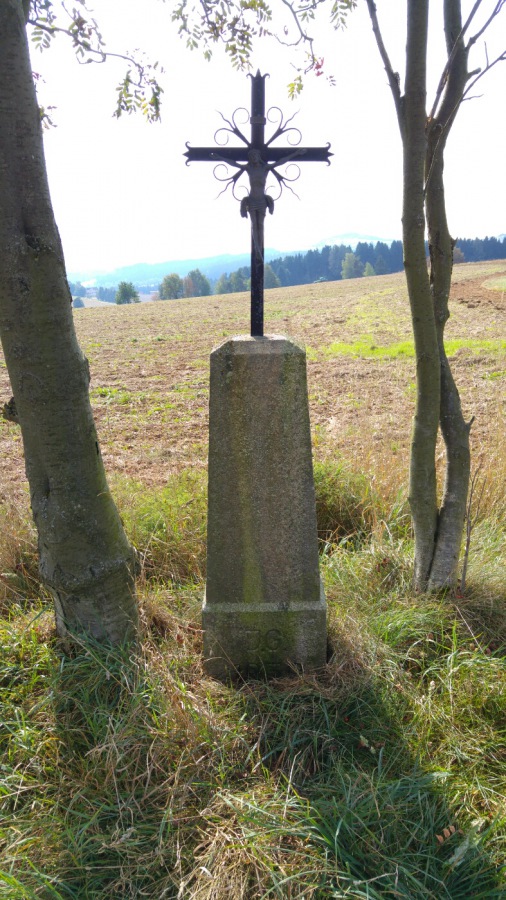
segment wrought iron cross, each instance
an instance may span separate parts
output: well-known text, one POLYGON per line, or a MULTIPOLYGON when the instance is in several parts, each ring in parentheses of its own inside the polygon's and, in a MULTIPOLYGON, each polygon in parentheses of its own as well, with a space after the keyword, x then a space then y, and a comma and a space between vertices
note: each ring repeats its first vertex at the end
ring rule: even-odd
POLYGON ((330 163, 330 146, 305 148, 298 145, 301 138, 299 130, 289 125, 294 117, 284 121, 282 112, 276 107, 269 111, 269 116, 274 113, 279 114, 279 123, 270 139, 265 141, 265 128, 267 121, 265 110, 265 76, 258 71, 256 75, 251 77, 251 115, 245 110, 236 110, 230 121, 220 114, 225 123, 215 134, 215 141, 222 132, 225 136, 224 144, 213 147, 190 147, 187 142, 187 164, 193 161, 215 161, 215 177, 226 184, 224 190, 231 186, 233 195, 239 200, 234 190, 241 176, 247 174, 251 190, 240 201, 240 211, 243 218, 249 215, 251 222, 251 336, 262 336, 264 323, 263 303, 264 281, 264 223, 266 212, 273 213, 274 199, 266 193, 266 183, 270 172, 275 176, 279 189, 278 199, 284 186, 289 187, 301 175, 297 163, 301 161, 322 161, 330 163), (234 119, 241 112, 246 113, 251 125, 251 140, 247 140, 234 119), (273 143, 283 134, 298 136, 295 142, 286 147, 273 147, 273 143), (244 146, 236 147, 227 147, 228 134, 234 134, 244 146), (297 171, 294 178, 288 174, 293 163, 297 171), (221 177, 216 171, 224 167, 227 173, 221 177), (228 165, 237 170, 233 175, 228 175, 228 165), (277 169, 283 166, 289 166, 284 175, 277 169))

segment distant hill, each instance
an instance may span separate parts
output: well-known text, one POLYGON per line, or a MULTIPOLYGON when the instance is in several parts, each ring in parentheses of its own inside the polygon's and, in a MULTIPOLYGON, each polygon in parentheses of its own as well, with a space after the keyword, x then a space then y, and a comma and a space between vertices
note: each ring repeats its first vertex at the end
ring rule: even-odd
MULTIPOLYGON (((154 264, 140 263, 115 269, 107 273, 92 271, 68 272, 69 280, 73 282, 90 283, 100 287, 115 287, 121 281, 133 282, 136 286, 141 285, 149 287, 153 290, 157 289, 165 275, 176 273, 182 277, 187 275, 192 269, 199 269, 208 278, 214 281, 220 277, 224 272, 229 273, 241 267, 250 265, 250 253, 234 255, 228 254, 213 257, 182 260, 170 260, 154 264)), ((265 254, 266 260, 275 258, 281 255, 278 250, 266 249, 265 254)))
MULTIPOLYGON (((243 254, 227 254, 206 258, 198 258, 182 260, 170 260, 154 264, 138 263, 112 270, 108 272, 89 270, 73 271, 68 273, 69 281, 105 287, 116 287, 120 281, 131 281, 137 286, 141 285, 156 291, 165 275, 175 273, 184 278, 190 270, 198 268, 210 281, 215 281, 224 273, 228 274, 242 267, 250 265, 250 253, 243 254)), ((389 245, 392 241, 355 233, 337 235, 324 239, 313 245, 313 249, 336 244, 344 244, 354 248, 358 242, 375 242, 382 240, 389 245)), ((265 249, 265 260, 267 261, 289 255, 308 253, 309 247, 281 252, 275 249, 265 249)))
MULTIPOLYGON (((92 270, 73 271, 68 273, 69 281, 101 287, 116 287, 120 281, 132 281, 136 287, 142 287, 146 293, 155 292, 165 275, 175 273, 184 278, 192 269, 198 269, 213 283, 224 273, 228 274, 250 265, 250 253, 245 254, 225 254, 211 257, 180 260, 169 260, 155 264, 138 263, 118 268, 107 272, 92 270)), ((314 244, 311 249, 320 251, 327 246, 348 246, 354 251, 359 243, 376 245, 379 241, 389 247, 394 243, 394 239, 355 233, 344 233, 327 237, 314 244)), ((274 249, 266 249, 265 254, 266 261, 276 260, 286 256, 303 255, 308 252, 308 248, 281 252, 274 249)), ((476 257, 469 254, 471 240, 463 239, 461 243, 467 245, 466 260, 489 258, 495 258, 494 255, 485 258, 482 254, 476 257)), ((506 234, 501 234, 497 238, 485 239, 485 241, 505 241, 506 234)))
MULTIPOLYGON (((137 286, 141 285, 156 291, 165 275, 175 273, 184 278, 190 270, 198 268, 210 281, 215 281, 224 273, 228 274, 242 267, 250 265, 250 253, 243 254, 227 254, 206 258, 198 258, 182 260, 170 260, 154 264, 138 263, 112 270, 108 272, 93 270, 75 270, 68 273, 69 281, 105 287, 116 287, 120 281, 131 281, 137 286)), ((350 233, 326 238, 313 245, 311 249, 338 244, 344 244, 355 248, 358 242, 375 242, 382 240, 389 245, 392 241, 355 233, 350 233)), ((308 253, 309 247, 281 252, 275 249, 265 249, 265 260, 267 261, 289 255, 308 253)))

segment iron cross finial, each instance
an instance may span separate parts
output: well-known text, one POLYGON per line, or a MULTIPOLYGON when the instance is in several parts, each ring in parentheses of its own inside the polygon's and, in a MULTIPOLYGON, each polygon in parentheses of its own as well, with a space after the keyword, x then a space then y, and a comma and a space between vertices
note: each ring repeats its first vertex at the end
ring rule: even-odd
MULTIPOLYGON (((276 107, 269 111, 279 113, 279 123, 270 139, 265 142, 265 128, 267 121, 265 110, 265 78, 258 70, 255 76, 251 76, 251 111, 249 118, 251 129, 250 141, 245 137, 235 120, 238 110, 233 115, 230 121, 221 114, 226 125, 217 130, 215 140, 221 132, 225 133, 226 140, 224 146, 191 148, 187 143, 186 157, 188 164, 193 161, 215 161, 215 176, 225 184, 224 191, 230 186, 235 197, 235 187, 242 176, 247 175, 250 186, 249 193, 241 199, 240 212, 243 217, 250 216, 251 226, 251 336, 262 336, 264 332, 263 296, 264 286, 264 224, 266 212, 273 213, 275 200, 266 193, 267 177, 272 173, 277 181, 280 195, 284 186, 289 188, 300 172, 294 178, 277 171, 279 167, 297 163, 301 161, 321 161, 330 163, 330 143, 325 147, 300 147, 301 134, 298 129, 290 125, 294 116, 285 121, 282 112, 276 107), (286 147, 275 147, 271 145, 282 135, 298 136, 295 142, 286 147), (229 134, 236 136, 244 145, 239 147, 226 146, 229 134), (227 173, 223 178, 216 173, 223 165, 227 173), (228 175, 228 165, 236 169, 234 174, 228 175)), ((278 121, 277 117, 268 121, 278 121)))

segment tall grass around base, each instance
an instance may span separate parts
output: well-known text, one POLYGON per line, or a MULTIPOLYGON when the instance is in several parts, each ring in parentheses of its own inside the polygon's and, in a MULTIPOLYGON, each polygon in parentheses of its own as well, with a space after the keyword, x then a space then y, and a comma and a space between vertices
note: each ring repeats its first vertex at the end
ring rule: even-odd
POLYGON ((20 509, 17 503, 8 498, 0 503, 0 612, 9 606, 10 602, 16 598, 23 602, 26 597, 37 593, 39 589, 37 548, 35 530, 29 515, 28 508, 20 509))
MULTIPOLYGON (((186 470, 170 478, 165 487, 148 489, 127 479, 115 477, 113 489, 128 536, 138 551, 144 578, 162 583, 169 580, 178 584, 205 577, 206 549, 207 477, 205 472, 186 470)), ((392 527, 396 533, 410 534, 409 518, 405 496, 400 490, 392 497, 384 498, 365 475, 356 472, 343 461, 328 460, 314 464, 314 473, 318 535, 321 547, 329 549, 342 542, 356 546, 369 541, 376 528, 392 527)))
MULTIPOLYGON (((408 900, 506 899, 506 528, 495 502, 492 516, 483 508, 473 530, 466 593, 429 598, 411 591, 412 542, 402 486, 385 493, 373 481, 342 463, 316 466, 322 572, 329 608, 328 664, 319 673, 298 673, 267 683, 255 680, 224 686, 202 672, 200 615, 205 537, 205 480, 185 473, 157 494, 119 481, 114 486, 126 527, 145 564, 140 586, 143 632, 138 648, 106 648, 87 643, 69 657, 56 638, 51 610, 32 582, 5 593, 0 631, 0 897, 45 900, 162 900, 333 900, 337 898, 404 898, 408 900)), ((19 538, 0 546, 3 573, 18 565, 19 551, 33 553, 29 525, 22 525, 19 538)))
POLYGON ((206 536, 207 472, 186 470, 170 478, 163 488, 147 488, 141 484, 116 476, 113 482, 113 493, 116 500, 128 535, 138 552, 141 562, 143 577, 161 582, 169 580, 180 584, 202 578, 205 572, 206 536))

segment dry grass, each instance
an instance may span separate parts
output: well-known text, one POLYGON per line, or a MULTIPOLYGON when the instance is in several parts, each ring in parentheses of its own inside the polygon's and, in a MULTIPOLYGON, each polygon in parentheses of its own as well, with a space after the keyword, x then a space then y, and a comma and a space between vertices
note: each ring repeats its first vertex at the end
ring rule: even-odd
MULTIPOLYGON (((407 453, 413 397, 406 296, 401 275, 269 292, 267 310, 274 330, 309 337, 309 386, 315 450, 323 576, 329 607, 329 659, 322 673, 228 686, 214 682, 203 673, 200 619, 204 572, 207 361, 211 347, 227 335, 244 330, 247 300, 241 296, 116 309, 76 311, 76 323, 93 368, 92 395, 108 471, 129 532, 141 553, 144 568, 139 582, 143 639, 137 653, 87 646, 70 659, 58 644, 49 605, 37 595, 34 533, 30 522, 17 428, 4 422, 0 427, 0 573, 0 749, 0 896, 13 900, 268 900, 381 900, 385 897, 409 900, 499 900, 505 896, 506 820, 504 769, 506 758, 506 644, 504 354, 496 344, 506 316, 502 293, 483 284, 504 275, 504 264, 457 266, 450 338, 460 343, 453 358, 466 409, 478 417, 472 433, 475 465, 481 463, 473 509, 474 524, 466 595, 431 599, 411 593, 412 550, 406 504, 407 453), (388 350, 369 358, 371 344, 388 350)), ((5 371, 1 369, 3 395, 9 394, 5 371)))
POLYGON ((39 592, 38 569, 35 529, 29 517, 25 504, 19 505, 10 497, 5 497, 0 506, 0 612, 8 608, 12 601, 22 601, 26 598, 37 596, 39 592))
MULTIPOLYGON (((107 470, 145 485, 163 485, 174 471, 206 467, 209 351, 228 336, 246 331, 249 326, 249 304, 247 294, 74 311, 79 339, 91 363, 91 395, 107 470)), ((308 345, 308 384, 316 459, 338 452, 347 459, 356 459, 359 471, 401 473, 405 472, 414 397, 414 362, 409 355, 366 357, 328 351, 337 342, 351 346, 360 340, 384 348, 410 340, 410 324, 404 276, 395 275, 266 291, 266 331, 286 334, 308 345)), ((453 362, 467 417, 476 416, 472 439, 486 456, 495 439, 492 426, 504 412, 504 388, 505 356, 490 343, 506 332, 506 306, 500 292, 485 287, 488 277, 505 273, 506 263, 467 264, 456 267, 452 316, 447 329, 448 339, 481 342, 479 346, 456 349, 453 362)), ((25 482, 18 430, 11 423, 0 423, 0 496, 17 496, 25 482)), ((6 370, 0 366, 0 395, 8 400, 10 393, 6 370)))

